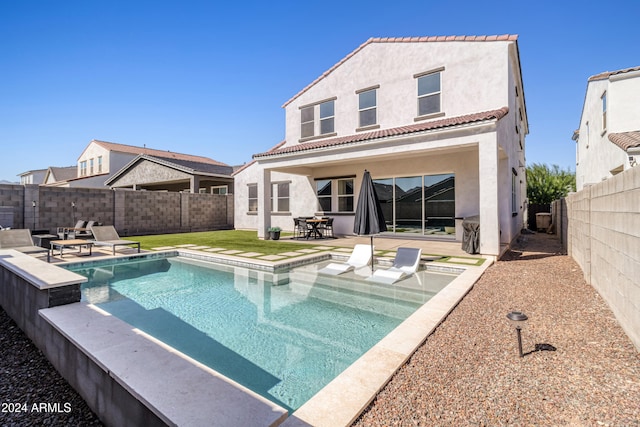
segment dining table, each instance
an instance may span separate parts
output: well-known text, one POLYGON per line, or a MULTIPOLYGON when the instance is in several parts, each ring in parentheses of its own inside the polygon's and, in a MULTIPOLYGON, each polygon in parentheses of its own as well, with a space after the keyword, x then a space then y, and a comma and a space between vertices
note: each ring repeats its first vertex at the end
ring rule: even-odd
POLYGON ((325 218, 315 218, 311 219, 306 219, 306 223, 310 225, 311 225, 311 229, 307 235, 308 240, 309 236, 313 235, 315 239, 320 239, 324 238, 323 234, 322 233, 318 228, 321 224, 325 223, 325 224, 329 221, 325 218))

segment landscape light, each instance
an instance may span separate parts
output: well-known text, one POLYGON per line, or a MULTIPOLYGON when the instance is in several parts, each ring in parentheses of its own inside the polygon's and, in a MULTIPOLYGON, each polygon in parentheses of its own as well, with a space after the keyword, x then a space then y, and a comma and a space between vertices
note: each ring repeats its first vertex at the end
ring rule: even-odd
POLYGON ((519 311, 513 311, 509 313, 508 312, 507 317, 511 324, 515 326, 518 344, 519 353, 520 357, 523 357, 521 331, 523 323, 521 323, 525 321, 529 318, 525 314, 519 311))

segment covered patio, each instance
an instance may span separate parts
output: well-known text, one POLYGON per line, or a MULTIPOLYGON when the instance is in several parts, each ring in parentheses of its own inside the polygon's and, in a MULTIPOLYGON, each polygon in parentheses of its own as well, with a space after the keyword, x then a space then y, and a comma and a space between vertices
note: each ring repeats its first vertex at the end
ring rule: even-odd
POLYGON ((264 238, 266 230, 273 225, 286 230, 293 228, 292 215, 329 215, 335 217, 334 232, 341 237, 353 235, 354 210, 364 170, 369 170, 378 190, 386 185, 391 195, 385 199, 393 201, 386 209, 385 218, 390 231, 387 236, 402 240, 408 237, 436 241, 445 240, 459 247, 463 235, 462 222, 465 217, 481 215, 480 254, 498 256, 514 237, 511 220, 512 198, 512 183, 504 179, 511 176, 507 153, 499 143, 497 128, 506 111, 502 109, 448 120, 439 120, 415 126, 299 144, 254 155, 254 160, 257 164, 257 228, 259 237, 264 238), (431 214, 433 205, 439 204, 436 196, 427 194, 430 179, 437 184, 448 180, 452 183, 442 192, 451 214, 443 217, 431 214), (283 182, 288 183, 289 201, 289 212, 273 212, 275 186, 283 182), (401 199, 410 197, 415 209, 410 219, 416 225, 408 227, 402 213, 401 199), (401 189, 401 181, 418 183, 401 189), (431 235, 434 230, 441 231, 438 235, 431 235))

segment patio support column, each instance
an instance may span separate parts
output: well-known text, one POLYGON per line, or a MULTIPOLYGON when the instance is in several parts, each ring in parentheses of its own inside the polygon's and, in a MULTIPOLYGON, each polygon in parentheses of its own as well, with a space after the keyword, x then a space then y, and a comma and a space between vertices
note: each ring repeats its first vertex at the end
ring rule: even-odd
POLYGON ((265 236, 268 235, 267 230, 271 225, 271 171, 267 169, 264 169, 258 179, 257 187, 258 203, 258 220, 257 231, 259 239, 265 239, 265 236))
POLYGON ((200 182, 199 176, 193 175, 190 179, 190 193, 199 193, 199 180, 200 182))
POLYGON ((481 138, 478 144, 479 158, 479 202, 480 224, 480 253, 486 255, 499 255, 500 247, 499 195, 498 186, 498 178, 499 164, 498 157, 499 153, 497 140, 495 134, 490 134, 481 138))

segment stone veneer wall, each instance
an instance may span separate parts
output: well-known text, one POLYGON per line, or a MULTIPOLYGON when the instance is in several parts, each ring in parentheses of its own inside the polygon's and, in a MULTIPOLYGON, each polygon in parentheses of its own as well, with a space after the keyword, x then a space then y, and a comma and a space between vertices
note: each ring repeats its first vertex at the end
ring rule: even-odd
POLYGON ((570 194, 567 198, 568 230, 567 242, 568 252, 583 270, 585 280, 593 286, 610 306, 617 319, 636 347, 640 349, 640 167, 635 167, 602 182, 585 188, 579 192, 570 194))
POLYGON ((27 228, 55 232, 58 227, 71 227, 79 219, 96 221, 106 225, 114 225, 121 235, 159 234, 163 233, 216 230, 233 228, 233 195, 223 195, 141 191, 81 188, 44 187, 36 185, 0 185, 0 205, 5 212, 10 208, 13 215, 13 224, 5 224, 15 228, 27 228))

